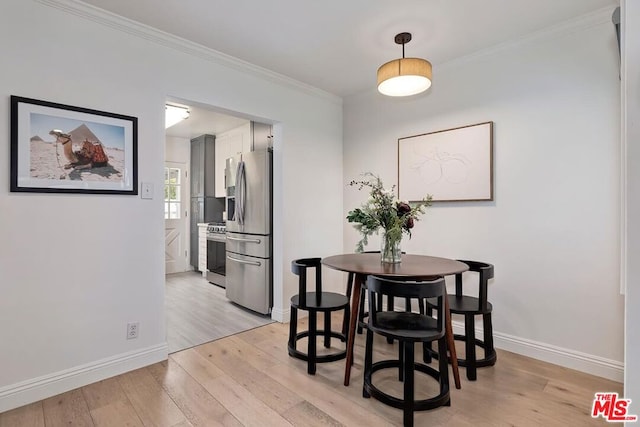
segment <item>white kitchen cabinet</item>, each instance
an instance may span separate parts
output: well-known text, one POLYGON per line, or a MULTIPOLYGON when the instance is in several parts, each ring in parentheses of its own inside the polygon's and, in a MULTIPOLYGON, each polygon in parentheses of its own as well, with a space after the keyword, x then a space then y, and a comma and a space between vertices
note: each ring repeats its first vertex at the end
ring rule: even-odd
POLYGON ((215 146, 215 197, 225 197, 225 167, 226 159, 235 155, 251 151, 251 131, 250 124, 248 121, 246 124, 234 129, 216 135, 215 146))
POLYGON ((198 246, 199 250, 198 255, 198 270, 202 273, 203 277, 206 277, 207 267, 207 227, 208 223, 198 223, 198 246))

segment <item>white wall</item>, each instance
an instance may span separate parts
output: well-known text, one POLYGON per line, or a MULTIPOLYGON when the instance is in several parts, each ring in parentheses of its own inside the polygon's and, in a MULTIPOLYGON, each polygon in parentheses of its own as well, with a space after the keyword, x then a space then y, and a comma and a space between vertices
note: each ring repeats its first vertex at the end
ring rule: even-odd
POLYGON ((167 136, 165 141, 165 160, 168 161, 182 163, 186 163, 189 167, 190 159, 190 139, 186 138, 167 136))
POLYGON ((638 143, 640 139, 640 83, 638 79, 640 72, 640 3, 636 1, 622 1, 623 38, 623 89, 626 95, 623 101, 627 155, 626 161, 627 169, 626 191, 627 201, 627 274, 625 336, 625 397, 634 400, 630 409, 631 414, 640 414, 640 328, 640 309, 640 265, 638 261, 640 257, 640 201, 640 150, 638 143))
POLYGON ((164 154, 164 104, 167 96, 199 102, 275 122, 275 237, 276 317, 287 315, 288 299, 296 285, 289 268, 291 258, 310 255, 323 256, 342 251, 342 107, 339 99, 243 64, 223 61, 209 51, 149 30, 141 37, 134 34, 141 30, 83 4, 67 0, 5 0, 0 3, 0 50, 3 56, 0 78, 0 137, 0 159, 6 173, 0 175, 0 289, 0 367, 0 412, 29 402, 165 358, 167 353, 164 312, 164 228, 162 198, 164 154), (9 98, 11 94, 135 116, 139 118, 139 181, 154 183, 155 199, 143 201, 140 197, 9 193, 9 98), (128 321, 140 321, 139 339, 126 341, 125 330, 128 321))
MULTIPOLYGON (((436 203, 415 227, 412 240, 403 239, 403 251, 494 263, 497 277, 490 285, 490 298, 494 305, 494 329, 498 346, 622 381, 623 339, 623 299, 619 292, 619 120, 620 110, 617 48, 609 14, 590 22, 580 22, 434 68, 434 83, 428 93, 405 99, 390 99, 372 91, 345 99, 344 162, 345 184, 366 170, 379 174, 388 187, 397 182, 397 138, 487 121, 494 121, 494 159, 495 201, 436 203)), ((368 195, 353 188, 345 191, 344 213, 360 205, 368 195)), ((359 235, 345 223, 345 249, 352 251, 359 235)), ((375 249, 379 247, 376 239, 371 246, 375 249)))

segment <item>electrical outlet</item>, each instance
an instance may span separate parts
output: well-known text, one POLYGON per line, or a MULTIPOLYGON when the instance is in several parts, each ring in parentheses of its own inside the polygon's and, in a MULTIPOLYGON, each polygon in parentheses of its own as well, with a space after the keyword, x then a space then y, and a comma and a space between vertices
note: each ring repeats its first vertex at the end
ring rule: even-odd
POLYGON ((127 339, 135 339, 138 337, 139 327, 139 322, 136 322, 132 323, 128 323, 127 326, 127 339))

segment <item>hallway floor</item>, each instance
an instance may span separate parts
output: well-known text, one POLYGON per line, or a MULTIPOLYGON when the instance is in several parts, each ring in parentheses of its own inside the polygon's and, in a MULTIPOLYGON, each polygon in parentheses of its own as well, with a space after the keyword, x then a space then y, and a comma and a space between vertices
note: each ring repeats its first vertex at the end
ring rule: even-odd
POLYGON ((226 298, 224 289, 210 283, 196 271, 166 275, 166 288, 165 303, 167 318, 167 337, 169 353, 172 353, 271 323, 271 318, 243 308, 232 303, 226 298))

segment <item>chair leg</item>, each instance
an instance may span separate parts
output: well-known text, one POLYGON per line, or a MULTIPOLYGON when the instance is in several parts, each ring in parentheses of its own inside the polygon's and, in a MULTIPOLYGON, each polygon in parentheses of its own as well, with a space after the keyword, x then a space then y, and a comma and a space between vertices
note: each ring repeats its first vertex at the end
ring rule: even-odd
MULTIPOLYGON (((372 356, 373 348, 372 350, 373 342, 373 333, 371 330, 367 330, 365 350, 364 370, 363 377, 366 379, 368 375, 370 379, 371 374, 372 364, 372 356)), ((363 398, 369 398, 370 394, 366 391, 363 384, 363 398)))
POLYGON ((495 350, 493 341, 492 324, 491 313, 483 315, 483 330, 484 346, 485 344, 484 351, 485 359, 491 358, 491 355, 495 354, 495 350))
POLYGON ((400 342, 398 348, 398 353, 399 351, 398 358, 399 363, 398 376, 398 380, 402 383, 404 379, 404 375, 405 353, 404 349, 405 350, 404 346, 402 342, 400 342))
POLYGON ((309 311, 309 320, 308 351, 308 374, 315 375, 316 369, 316 346, 317 324, 317 313, 314 311, 309 311))
POLYGON ((415 400, 414 391, 414 342, 405 341, 405 342, 399 344, 404 347, 404 375, 405 379, 404 384, 404 409, 403 407, 404 415, 404 426, 413 426, 415 400))
MULTIPOLYGON (((387 298, 387 311, 394 311, 394 296, 390 295, 388 295, 387 298)), ((391 344, 393 343, 393 339, 388 337, 386 339, 387 343, 391 344)))
MULTIPOLYGON (((431 342, 423 342, 423 362, 426 364, 430 364, 432 360, 431 351, 432 349, 431 342)), ((427 305, 427 301, 425 300, 420 300, 418 301, 418 305, 419 313, 423 315, 424 315, 426 311, 425 306, 427 305)))
POLYGON ((290 319, 289 342, 289 347, 295 350, 296 348, 296 342, 297 342, 296 338, 297 332, 297 308, 291 306, 290 315, 290 319))
POLYGON ((473 314, 467 314, 465 317, 465 348, 466 368, 467 378, 472 381, 476 380, 477 375, 476 358, 475 333, 475 323, 473 314))
POLYGON ((423 345, 423 362, 426 364, 430 364, 432 361, 432 354, 431 356, 432 349, 431 342, 424 342, 423 345))
POLYGON ((331 313, 329 312, 325 312, 324 315, 324 344, 325 348, 330 348, 331 332, 331 313))
POLYGON ((348 328, 350 321, 350 306, 347 306, 344 311, 342 333, 343 337, 341 340, 342 342, 346 342, 348 338, 348 328))
MULTIPOLYGON (((438 357, 440 380, 440 392, 443 393, 449 389, 449 376, 447 356, 447 345, 446 338, 442 338, 437 341, 439 357, 438 357)), ((450 406, 450 399, 446 405, 446 406, 450 406)))

